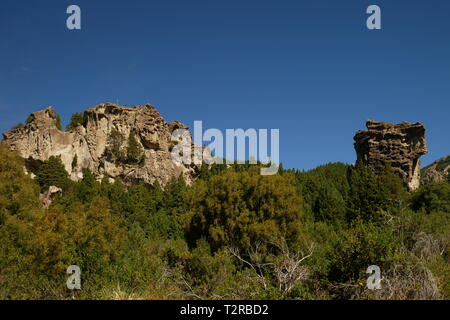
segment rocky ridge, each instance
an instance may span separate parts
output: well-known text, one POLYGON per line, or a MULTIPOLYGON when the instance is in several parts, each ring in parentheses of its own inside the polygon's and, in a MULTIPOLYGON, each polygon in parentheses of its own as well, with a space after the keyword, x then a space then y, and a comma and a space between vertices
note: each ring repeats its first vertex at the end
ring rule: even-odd
POLYGON ((10 150, 17 151, 21 156, 29 161, 38 162, 47 160, 51 156, 59 156, 72 180, 78 180, 83 177, 82 169, 89 168, 99 181, 107 176, 110 180, 119 179, 128 185, 139 181, 149 184, 157 182, 163 186, 173 179, 182 175, 188 184, 194 180, 198 167, 194 165, 185 165, 174 162, 171 157, 170 152, 174 144, 171 140, 171 134, 176 129, 188 129, 185 125, 178 121, 166 122, 152 105, 148 104, 144 106, 127 107, 106 103, 87 109, 84 113, 85 123, 69 131, 62 131, 57 128, 57 114, 52 107, 32 113, 26 125, 3 133, 3 142, 10 150), (133 133, 139 146, 143 152, 144 160, 141 164, 131 164, 118 161, 116 157, 111 157, 111 135, 112 131, 121 137, 118 148, 121 152, 125 149, 128 138, 133 133))

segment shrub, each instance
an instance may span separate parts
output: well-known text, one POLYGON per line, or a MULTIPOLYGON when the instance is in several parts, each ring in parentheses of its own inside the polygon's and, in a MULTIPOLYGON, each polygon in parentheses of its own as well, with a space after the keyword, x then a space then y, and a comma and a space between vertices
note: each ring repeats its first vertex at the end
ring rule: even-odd
POLYGON ((48 160, 44 161, 41 166, 40 166, 36 175, 36 181, 40 186, 42 191, 47 190, 49 186, 56 186, 62 188, 63 190, 67 190, 70 183, 69 176, 62 162, 60 157, 51 156, 48 160))
POLYGON ((27 118, 26 120, 26 124, 27 124, 31 123, 34 119, 34 117, 31 113, 27 118))
POLYGON ((186 204, 188 211, 183 217, 187 237, 191 245, 203 237, 210 243, 213 251, 230 245, 235 246, 244 253, 252 249, 255 244, 260 243, 263 251, 269 240, 278 235, 284 236, 290 243, 294 243, 299 239, 301 232, 301 225, 300 220, 303 214, 303 201, 294 185, 294 180, 292 174, 265 176, 259 175, 259 166, 255 166, 247 171, 237 172, 232 169, 213 177, 207 181, 199 180, 186 192, 186 204))
POLYGON ((365 272, 368 266, 373 265, 377 265, 381 267, 387 262, 395 259, 396 250, 398 249, 399 244, 394 235, 393 230, 384 226, 379 226, 372 223, 366 223, 359 220, 354 223, 354 226, 347 230, 342 230, 336 234, 334 244, 328 255, 330 262, 330 270, 328 275, 328 279, 333 282, 343 283, 348 282, 354 283, 359 280, 367 278, 365 272))
MULTIPOLYGON (((38 218, 34 226, 36 253, 36 259, 35 263, 40 273, 51 283, 64 283, 65 271, 69 265, 77 265, 81 268, 83 277, 83 289, 82 294, 94 297, 107 282, 113 271, 112 267, 122 254, 122 247, 127 238, 118 217, 110 214, 108 200, 100 197, 95 197, 89 205, 77 205, 75 210, 64 213, 59 206, 54 206, 38 218)), ((58 286, 61 295, 70 295, 62 286, 58 286)))
POLYGON ((121 148, 124 142, 124 138, 123 136, 117 129, 113 128, 111 131, 110 135, 108 137, 108 144, 107 153, 111 153, 109 154, 116 160, 120 161, 124 160, 124 156, 121 148))
POLYGON ((71 130, 76 128, 78 125, 85 126, 86 124, 86 119, 84 115, 84 113, 75 113, 71 115, 71 120, 69 124, 67 126, 67 130, 71 130))
POLYGON ((56 126, 58 130, 62 130, 62 125, 61 118, 59 114, 56 114, 56 126))
POLYGON ((18 123, 12 127, 12 130, 17 129, 25 127, 24 126, 22 122, 20 122, 18 123))
POLYGON ((144 160, 144 158, 143 151, 141 146, 138 142, 134 133, 135 132, 130 132, 129 138, 128 139, 128 143, 126 151, 127 153, 127 157, 126 162, 130 164, 142 164, 144 160))
POLYGON ((78 158, 76 153, 73 159, 71 164, 72 170, 76 168, 78 165, 78 158))
POLYGON ((411 203, 412 207, 415 211, 423 210, 428 213, 435 211, 450 212, 450 184, 446 182, 442 182, 440 183, 430 183, 426 185, 421 187, 417 192, 413 194, 411 203))
POLYGON ((349 222, 360 219, 364 221, 373 221, 377 222, 382 220, 383 214, 390 209, 390 196, 389 191, 386 187, 376 175, 372 169, 359 162, 358 162, 355 167, 350 169, 348 173, 348 178, 350 189, 348 201, 348 213, 347 217, 349 222))
POLYGON ((18 155, 9 151, 4 146, 0 146, 0 259, 0 299, 27 299, 31 290, 33 290, 36 284, 32 280, 36 276, 33 270, 33 244, 34 235, 32 227, 37 217, 42 209, 39 200, 39 188, 23 170, 24 164, 24 160, 18 155))

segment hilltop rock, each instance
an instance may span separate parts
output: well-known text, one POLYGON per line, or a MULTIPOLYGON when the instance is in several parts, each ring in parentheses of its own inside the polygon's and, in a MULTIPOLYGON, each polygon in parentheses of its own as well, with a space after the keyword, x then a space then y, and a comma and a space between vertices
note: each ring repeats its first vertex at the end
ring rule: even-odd
POLYGON ((385 164, 390 163, 395 172, 403 179, 409 190, 416 190, 420 184, 420 156, 427 153, 427 148, 425 136, 425 129, 422 123, 413 123, 403 122, 399 124, 394 124, 369 120, 366 123, 367 130, 359 130, 354 137, 354 145, 357 155, 357 159, 378 171, 385 166, 385 164))
POLYGON ((128 185, 135 182, 142 181, 148 184, 158 183, 163 186, 173 179, 182 175, 188 184, 194 180, 198 168, 194 165, 186 165, 175 163, 171 158, 170 152, 173 145, 171 138, 172 131, 179 128, 188 129, 185 125, 177 121, 170 123, 166 122, 155 108, 148 104, 144 106, 127 107, 106 103, 88 109, 84 112, 85 124, 79 125, 70 131, 62 131, 57 128, 57 114, 52 107, 32 113, 29 121, 24 127, 5 132, 3 142, 12 150, 16 151, 36 168, 36 162, 47 160, 51 156, 60 156, 63 163, 72 180, 78 180, 82 178, 82 168, 89 168, 99 181, 106 176, 112 180, 118 178, 128 185), (128 138, 132 132, 145 159, 141 164, 132 164, 120 160, 120 155, 126 152, 128 138), (113 131, 117 137, 114 148, 112 144, 111 137, 113 131), (115 150, 118 154, 114 154, 111 150, 115 150))
POLYGON ((449 181, 450 173, 450 155, 437 160, 430 165, 422 169, 421 176, 422 176, 421 180, 422 184, 426 184, 432 182, 438 182, 449 181))

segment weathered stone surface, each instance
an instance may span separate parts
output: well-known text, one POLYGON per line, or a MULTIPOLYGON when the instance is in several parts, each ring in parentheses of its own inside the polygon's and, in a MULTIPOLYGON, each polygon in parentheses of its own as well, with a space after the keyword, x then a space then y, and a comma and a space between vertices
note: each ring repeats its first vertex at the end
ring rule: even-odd
POLYGON ((48 190, 44 193, 39 195, 39 199, 41 202, 44 208, 48 209, 53 200, 54 195, 57 193, 63 192, 62 191, 62 189, 55 186, 50 186, 48 190))
POLYGON ((425 184, 432 182, 438 182, 449 181, 450 169, 450 155, 439 159, 428 166, 422 169, 421 174, 422 178, 420 183, 425 184))
POLYGON ((82 169, 88 167, 99 180, 106 176, 112 179, 120 179, 127 184, 142 181, 149 184, 157 182, 163 186, 173 179, 182 175, 188 184, 192 182, 198 168, 194 165, 182 165, 172 161, 170 154, 172 131, 179 128, 188 128, 183 124, 177 121, 168 124, 153 106, 149 105, 130 108, 107 103, 87 109, 84 114, 87 121, 84 126, 80 125, 68 132, 58 130, 56 126, 56 113, 52 107, 33 113, 31 122, 20 128, 5 132, 3 142, 12 150, 19 152, 22 157, 31 161, 45 161, 51 156, 60 156, 65 167, 74 181, 82 178, 82 169), (125 150, 129 134, 133 132, 145 155, 145 163, 141 165, 132 165, 119 162, 106 156, 106 151, 110 143, 109 137, 113 129, 119 132, 124 138, 120 149, 125 150), (72 167, 75 156, 77 165, 72 167))
POLYGON ((418 188, 420 184, 420 156, 427 153, 427 148, 425 136, 425 129, 422 123, 413 123, 403 122, 399 124, 394 124, 370 120, 366 122, 367 130, 359 130, 354 137, 355 142, 354 144, 357 155, 357 159, 361 161, 365 164, 373 168, 377 171, 384 167, 385 164, 390 163, 392 167, 404 181, 410 190, 414 190, 418 188))

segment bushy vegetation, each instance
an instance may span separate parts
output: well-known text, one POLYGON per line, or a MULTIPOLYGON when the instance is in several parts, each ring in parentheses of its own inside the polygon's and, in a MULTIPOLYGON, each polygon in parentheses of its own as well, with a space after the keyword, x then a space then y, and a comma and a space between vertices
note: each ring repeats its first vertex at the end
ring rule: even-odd
POLYGON ((27 124, 31 123, 34 119, 34 115, 32 114, 31 114, 27 117, 26 121, 26 125, 27 124))
POLYGON ((113 128, 108 138, 108 146, 105 152, 106 156, 112 161, 124 164, 139 165, 143 165, 145 161, 145 157, 144 152, 142 147, 137 140, 134 132, 130 132, 125 146, 125 138, 121 132, 114 128, 113 128))
POLYGON ((75 113, 71 115, 71 119, 68 125, 67 126, 67 130, 71 130, 75 129, 78 125, 85 126, 86 124, 86 119, 84 115, 84 113, 75 113))
POLYGON ((83 168, 83 179, 77 183, 69 180, 60 159, 54 156, 40 165, 34 179, 25 173, 23 159, 0 146, 0 299, 68 299, 73 297, 81 299, 437 299, 450 299, 450 238, 450 185, 446 183, 425 185, 412 195, 406 192, 402 182, 388 167, 379 176, 360 164, 353 166, 340 163, 327 164, 307 172, 281 169, 276 176, 260 176, 258 165, 214 165, 210 168, 203 166, 198 180, 188 187, 180 177, 164 187, 136 184, 127 188, 119 182, 97 181, 89 170, 83 168), (371 291, 366 288, 366 268, 371 265, 379 265, 383 278, 381 290, 371 291), (68 265, 79 265, 82 273, 82 289, 72 293, 66 286, 68 265), (47 210, 41 206, 38 195, 51 185, 62 187, 47 210))
POLYGON ((62 162, 60 157, 52 156, 47 160, 43 162, 39 167, 36 174, 36 180, 37 184, 41 187, 41 191, 46 191, 50 186, 54 186, 67 190, 70 183, 69 176, 62 162))
POLYGON ((56 115, 56 126, 58 130, 62 130, 62 123, 60 115, 57 112, 56 115))
POLYGON ((22 122, 20 122, 18 123, 12 127, 12 130, 17 129, 25 127, 24 126, 22 122))
POLYGON ((281 175, 267 176, 259 175, 259 167, 252 167, 246 171, 240 172, 229 170, 206 181, 199 180, 185 193, 187 213, 183 216, 187 239, 191 244, 202 238, 208 239, 210 246, 215 250, 233 246, 242 251, 249 251, 255 243, 261 243, 261 249, 268 250, 267 245, 274 238, 282 236, 289 239, 289 243, 297 244, 301 231, 301 218, 303 214, 303 200, 295 188, 293 174, 287 173, 281 175))
POLYGON ((128 142, 126 150, 126 157, 125 162, 129 164, 141 164, 145 161, 142 147, 140 145, 137 140, 135 135, 134 132, 130 132, 128 139, 128 142))

